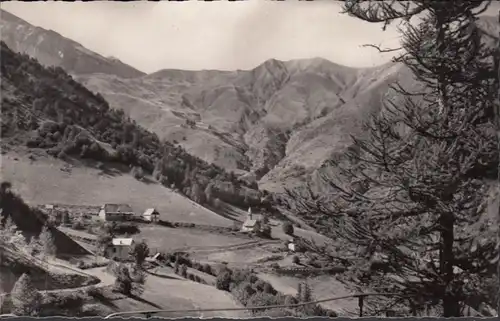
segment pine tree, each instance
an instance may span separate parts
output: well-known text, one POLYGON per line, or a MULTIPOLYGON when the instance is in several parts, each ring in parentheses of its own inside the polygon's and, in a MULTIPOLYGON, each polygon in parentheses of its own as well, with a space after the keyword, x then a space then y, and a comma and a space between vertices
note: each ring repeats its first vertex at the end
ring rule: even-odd
POLYGON ((115 290, 126 295, 131 295, 133 286, 132 287, 133 280, 130 274, 130 271, 128 267, 124 265, 119 265, 117 268, 116 278, 115 283, 115 290))
MULTIPOLYGON (((295 193, 289 193, 299 199, 299 207, 322 214, 334 225, 330 229, 332 236, 343 242, 344 256, 351 261, 350 272, 356 290, 369 288, 382 293, 399 293, 408 297, 415 311, 425 309, 425 305, 440 305, 445 317, 460 316, 462 306, 481 296, 478 284, 474 280, 493 274, 494 243, 488 228, 484 234, 478 233, 478 227, 483 225, 484 210, 483 206, 490 186, 484 180, 491 177, 498 162, 496 142, 492 125, 494 83, 490 61, 491 51, 482 46, 476 18, 488 3, 472 1, 456 1, 451 8, 442 2, 422 1, 394 2, 348 1, 345 5, 347 12, 366 21, 387 23, 399 19, 408 19, 414 15, 421 14, 418 25, 405 24, 402 47, 406 51, 394 60, 405 65, 421 87, 411 90, 398 83, 393 88, 394 97, 386 102, 382 111, 366 124, 366 137, 354 139, 355 148, 348 151, 344 160, 331 161, 331 165, 340 173, 335 179, 324 176, 325 181, 337 191, 336 197, 329 202, 318 199, 310 189, 310 198, 306 200, 295 193), (368 187, 360 189, 357 181, 368 187)), ((400 296, 373 302, 372 312, 383 310, 384 304, 403 307, 400 296)))
POLYGON ((145 261, 145 260, 149 255, 149 248, 146 242, 143 239, 143 241, 136 243, 133 247, 130 254, 134 260, 138 269, 141 269, 145 261))
POLYGON ((8 238, 14 236, 17 230, 17 226, 16 225, 10 216, 8 216, 5 220, 2 230, 2 237, 8 238))
POLYGON ((54 256, 56 253, 56 247, 54 238, 52 234, 52 233, 47 225, 44 225, 41 232, 39 236, 39 239, 41 247, 42 254, 45 256, 54 256))
POLYGON ((133 266, 131 267, 127 265, 122 263, 117 265, 113 272, 116 277, 114 286, 116 291, 117 291, 128 296, 133 295, 139 295, 143 293, 144 289, 144 285, 146 281, 146 276, 145 272, 141 269, 133 266))
POLYGON ((35 255, 41 252, 41 245, 40 241, 38 237, 32 237, 27 247, 28 251, 30 255, 35 255))
MULTIPOLYGON (((314 301, 314 298, 311 287, 307 281, 302 281, 304 282, 299 283, 297 295, 297 301, 300 303, 305 303, 314 301)), ((317 304, 309 304, 296 308, 299 315, 304 317, 307 316, 318 316, 322 315, 321 310, 317 304)))
POLYGON ((41 301, 41 295, 35 287, 33 283, 29 274, 23 274, 16 282, 11 292, 12 313, 19 316, 34 316, 38 315, 40 307, 41 301))

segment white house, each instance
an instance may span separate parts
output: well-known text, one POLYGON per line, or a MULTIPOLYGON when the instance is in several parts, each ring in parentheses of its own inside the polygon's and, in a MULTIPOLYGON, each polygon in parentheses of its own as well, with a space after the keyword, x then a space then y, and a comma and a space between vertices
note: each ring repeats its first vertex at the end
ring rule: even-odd
POLYGON ((250 207, 248 211, 248 216, 243 225, 241 229, 241 232, 256 232, 260 230, 262 217, 260 215, 256 215, 252 214, 251 209, 250 207))
POLYGON ((159 212, 154 208, 149 208, 143 213, 142 217, 145 221, 152 222, 157 222, 159 219, 159 212))
POLYGON ((134 244, 134 240, 131 238, 113 238, 111 244, 106 251, 106 256, 110 259, 119 261, 128 259, 131 249, 134 244))
POLYGON ((125 221, 133 219, 135 214, 130 206, 126 204, 106 204, 101 207, 99 212, 99 216, 102 220, 107 221, 125 221))

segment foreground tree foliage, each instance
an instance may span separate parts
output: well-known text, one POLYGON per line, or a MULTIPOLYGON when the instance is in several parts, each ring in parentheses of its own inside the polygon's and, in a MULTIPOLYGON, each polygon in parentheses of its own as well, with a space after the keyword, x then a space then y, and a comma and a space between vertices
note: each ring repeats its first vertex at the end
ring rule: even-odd
POLYGON ((477 15, 487 7, 488 3, 473 1, 456 1, 452 4, 434 1, 383 2, 367 1, 346 1, 346 12, 366 21, 387 23, 400 19, 405 20, 402 47, 405 51, 394 60, 403 64, 411 71, 421 88, 411 90, 399 84, 394 85, 395 96, 387 100, 383 110, 366 125, 366 137, 354 138, 353 146, 344 159, 331 162, 339 174, 336 178, 323 177, 337 192, 334 199, 326 201, 309 190, 308 196, 295 191, 287 191, 296 201, 297 210, 321 213, 330 219, 329 232, 340 244, 333 255, 349 260, 349 270, 344 281, 358 291, 370 290, 388 295, 384 299, 368 298, 368 313, 375 315, 385 312, 391 307, 407 314, 422 315, 425 311, 438 307, 443 317, 463 316, 468 305, 479 310, 480 303, 495 306, 496 298, 486 291, 482 280, 493 277, 498 257, 495 252, 496 242, 494 230, 489 227, 493 219, 485 208, 497 174, 498 152, 493 119, 496 88, 492 64, 492 51, 481 44, 481 33, 476 24, 477 15), (409 20, 418 13, 421 20, 415 26, 409 20))
POLYGON ((56 247, 55 243, 54 238, 47 225, 44 225, 40 234, 38 238, 39 241, 41 246, 41 250, 44 256, 54 256, 56 253, 56 247))
POLYGON ((40 311, 41 299, 41 295, 35 287, 33 283, 29 274, 23 274, 16 282, 11 292, 12 313, 19 316, 37 316, 40 311))

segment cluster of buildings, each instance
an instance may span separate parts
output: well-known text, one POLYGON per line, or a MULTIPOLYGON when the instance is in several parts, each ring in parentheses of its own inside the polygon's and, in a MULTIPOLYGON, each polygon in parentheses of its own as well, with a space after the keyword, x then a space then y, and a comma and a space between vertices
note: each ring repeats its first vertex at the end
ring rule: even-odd
POLYGON ((154 208, 147 209, 141 214, 137 215, 133 210, 129 204, 110 204, 112 203, 101 206, 88 206, 72 205, 50 204, 43 205, 43 210, 50 214, 64 211, 72 213, 72 216, 78 215, 83 216, 88 218, 97 216, 104 221, 125 221, 140 220, 148 222, 157 222, 159 219, 159 212, 154 208))
MULTIPOLYGON (((148 208, 138 217, 129 204, 104 204, 101 208, 98 214, 100 219, 107 222, 130 221, 138 219, 148 222, 157 222, 159 219, 159 212, 154 208, 148 208)), ((135 242, 132 238, 113 238, 109 247, 107 248, 105 256, 110 259, 117 260, 123 260, 128 258, 131 249, 135 242)))
MULTIPOLYGON (((61 211, 65 211, 88 218, 93 218, 108 222, 122 222, 133 221, 158 222, 160 213, 154 208, 148 208, 141 214, 137 215, 130 205, 126 204, 115 204, 110 203, 99 206, 83 206, 73 205, 47 204, 42 207, 49 214, 54 214, 61 211)), ((113 238, 109 247, 107 248, 105 256, 111 259, 123 260, 128 258, 130 251, 134 244, 133 238, 113 238)), ((95 243, 96 239, 94 235, 62 227, 60 227, 61 231, 71 235, 71 236, 86 242, 95 243)))
POLYGON ((154 208, 150 208, 148 209, 138 217, 129 204, 106 204, 101 207, 98 216, 104 221, 129 221, 137 219, 141 219, 148 222, 157 222, 159 219, 159 212, 154 208))

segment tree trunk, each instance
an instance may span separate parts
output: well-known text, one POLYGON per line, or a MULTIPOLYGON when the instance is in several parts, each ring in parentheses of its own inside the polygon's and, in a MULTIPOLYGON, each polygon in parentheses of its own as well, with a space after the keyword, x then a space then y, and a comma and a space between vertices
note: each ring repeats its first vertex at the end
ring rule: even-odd
MULTIPOLYGON (((499 33, 499 40, 497 46, 495 61, 495 68, 498 72, 496 84, 498 88, 498 93, 496 102, 495 107, 495 120, 497 135, 498 152, 500 155, 500 31, 499 33)), ((498 222, 497 241, 498 252, 497 271, 498 283, 497 306, 497 316, 500 316, 500 202, 497 215, 498 222)), ((498 192, 500 192, 500 160, 497 166, 498 172, 498 192)), ((498 19, 499 24, 500 22, 500 12, 499 10, 498 19)), ((499 194, 495 195, 498 199, 499 194)))
POLYGON ((453 251, 454 237, 454 218, 452 213, 448 213, 441 216, 441 244, 440 267, 440 273, 443 279, 442 289, 443 311, 443 317, 460 317, 460 310, 459 303, 454 293, 453 285, 454 277, 453 264, 454 266, 454 255, 453 251))
MULTIPOLYGON (((443 305, 443 317, 456 317, 460 316, 460 312, 459 305, 454 294, 453 288, 454 274, 453 268, 454 262, 454 255, 453 251, 454 241, 454 213, 445 213, 440 216, 440 272, 442 280, 441 297, 443 305)), ((441 70, 437 76, 437 87, 439 94, 440 113, 444 113, 444 121, 443 125, 445 132, 449 129, 449 117, 452 112, 448 100, 447 83, 446 74, 441 70)), ((446 49, 445 38, 445 34, 447 26, 446 22, 443 18, 447 16, 447 9, 444 8, 435 12, 436 17, 435 26, 437 33, 436 43, 437 42, 438 57, 444 57, 446 49)))

